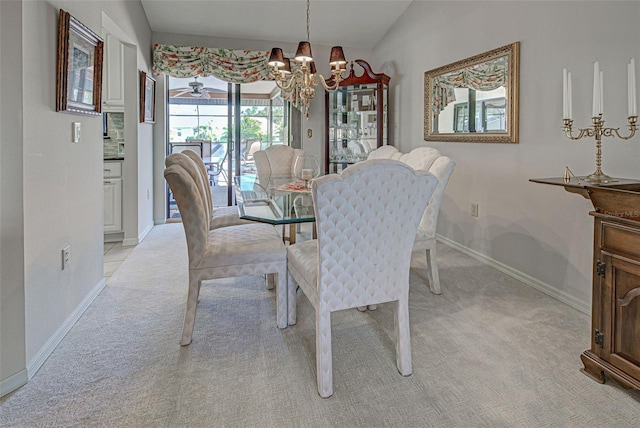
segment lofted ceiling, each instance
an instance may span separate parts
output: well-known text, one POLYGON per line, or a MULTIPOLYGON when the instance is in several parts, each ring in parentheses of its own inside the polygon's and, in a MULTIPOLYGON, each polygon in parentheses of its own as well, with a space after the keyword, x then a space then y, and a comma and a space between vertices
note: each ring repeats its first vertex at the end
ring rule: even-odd
MULTIPOLYGON (((153 32, 186 34, 216 37, 277 41, 296 43, 306 38, 306 0, 298 0, 140 0, 153 32)), ((310 41, 314 44, 371 49, 375 47, 390 28, 404 12, 412 1, 400 0, 310 0, 310 41)))

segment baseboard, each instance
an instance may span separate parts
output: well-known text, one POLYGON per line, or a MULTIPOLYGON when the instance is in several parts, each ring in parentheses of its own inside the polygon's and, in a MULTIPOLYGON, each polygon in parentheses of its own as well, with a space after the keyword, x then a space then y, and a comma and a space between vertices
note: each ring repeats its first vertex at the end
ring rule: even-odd
POLYGON ((166 219, 164 218, 157 218, 159 219, 154 219, 154 225, 161 225, 166 223, 166 219))
POLYGON ((583 313, 591 315, 591 307, 589 303, 581 301, 554 287, 516 269, 474 250, 441 235, 437 234, 436 238, 440 242, 465 254, 471 257, 536 289, 558 300, 583 313))
POLYGON ((69 331, 90 305, 106 286, 106 280, 103 278, 89 293, 85 298, 50 338, 47 342, 27 365, 27 380, 33 377, 69 331))
POLYGON ((28 382, 27 370, 25 369, 1 381, 0 382, 0 398, 12 392, 20 387, 24 385, 28 382))
POLYGON ((135 246, 137 245, 144 240, 144 239, 152 229, 154 226, 154 224, 150 224, 137 238, 129 238, 123 239, 122 244, 123 247, 130 246, 135 246))

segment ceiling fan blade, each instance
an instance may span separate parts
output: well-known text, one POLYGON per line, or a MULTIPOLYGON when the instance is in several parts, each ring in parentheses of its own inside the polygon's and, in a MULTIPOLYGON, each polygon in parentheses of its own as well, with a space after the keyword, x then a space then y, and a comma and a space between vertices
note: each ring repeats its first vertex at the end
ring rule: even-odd
POLYGON ((179 91, 172 94, 171 97, 180 97, 190 92, 192 90, 188 89, 179 89, 174 91, 179 91))

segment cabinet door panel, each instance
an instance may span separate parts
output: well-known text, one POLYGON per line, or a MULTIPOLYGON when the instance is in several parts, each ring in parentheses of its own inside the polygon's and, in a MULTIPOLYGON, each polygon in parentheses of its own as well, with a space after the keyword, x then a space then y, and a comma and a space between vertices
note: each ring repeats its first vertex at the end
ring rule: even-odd
POLYGON ((110 179, 104 181, 104 233, 110 233, 122 231, 122 179, 110 179))
POLYGON ((612 294, 611 299, 606 301, 611 302, 613 311, 612 318, 612 337, 610 362, 635 378, 640 380, 640 342, 638 338, 640 334, 640 265, 611 257, 612 275, 610 279, 612 287, 608 289, 612 294))

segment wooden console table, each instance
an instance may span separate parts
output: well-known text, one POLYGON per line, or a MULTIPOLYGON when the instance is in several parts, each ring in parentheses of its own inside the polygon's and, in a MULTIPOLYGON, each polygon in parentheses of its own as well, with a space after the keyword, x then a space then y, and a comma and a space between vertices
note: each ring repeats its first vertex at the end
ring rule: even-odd
POLYGON ((611 183, 596 185, 573 178, 569 180, 561 178, 543 178, 529 180, 538 183, 563 186, 566 191, 579 194, 591 200, 595 209, 590 213, 594 218, 593 278, 592 285, 592 331, 591 348, 583 352, 581 357, 584 367, 583 372, 601 383, 605 383, 605 373, 626 388, 640 390, 640 180, 620 179, 611 183))

